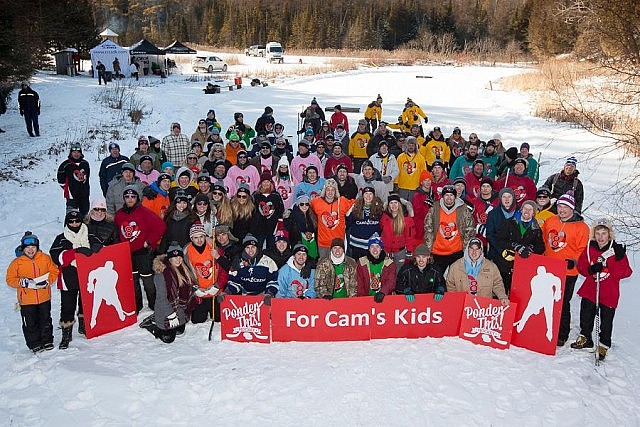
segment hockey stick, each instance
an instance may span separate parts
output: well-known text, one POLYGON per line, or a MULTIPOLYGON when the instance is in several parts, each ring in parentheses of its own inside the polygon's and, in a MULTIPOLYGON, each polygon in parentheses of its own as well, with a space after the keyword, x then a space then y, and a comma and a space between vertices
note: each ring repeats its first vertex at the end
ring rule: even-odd
POLYGON ((596 273, 596 307, 595 324, 596 342, 595 353, 594 351, 595 357, 595 367, 600 365, 599 351, 600 345, 600 309, 599 304, 600 282, 600 273, 596 273))
MULTIPOLYGON (((212 232, 212 247, 211 251, 212 257, 212 275, 214 279, 213 286, 215 286, 217 279, 217 266, 216 259, 214 255, 216 250, 216 246, 215 226, 212 232)), ((208 341, 212 341, 212 333, 215 322, 215 300, 216 296, 214 295, 211 299, 211 324, 208 336, 208 341)))

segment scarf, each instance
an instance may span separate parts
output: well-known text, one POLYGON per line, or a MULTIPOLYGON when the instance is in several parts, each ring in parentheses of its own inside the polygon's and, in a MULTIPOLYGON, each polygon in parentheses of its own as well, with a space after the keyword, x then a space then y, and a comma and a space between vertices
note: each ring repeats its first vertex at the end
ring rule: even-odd
POLYGON ((85 224, 81 224, 80 228, 78 232, 74 232, 67 227, 65 227, 64 232, 64 237, 71 242, 74 249, 81 247, 90 247, 88 236, 88 228, 85 224))
POLYGON ((341 257, 335 257, 331 251, 330 256, 330 258, 333 264, 335 265, 339 265, 343 263, 345 259, 345 254, 343 253, 341 257))
POLYGON ((172 219, 175 221, 180 221, 188 216, 189 214, 186 210, 181 212, 181 211, 176 210, 173 212, 172 219))

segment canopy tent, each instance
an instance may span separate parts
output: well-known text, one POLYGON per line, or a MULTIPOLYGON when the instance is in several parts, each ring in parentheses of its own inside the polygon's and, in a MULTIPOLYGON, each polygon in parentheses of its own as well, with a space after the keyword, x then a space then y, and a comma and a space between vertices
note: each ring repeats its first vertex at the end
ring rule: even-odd
POLYGON ((198 52, 197 51, 186 46, 180 42, 176 40, 170 45, 162 49, 165 53, 166 54, 195 54, 198 52))
POLYGON ((113 61, 117 58, 123 71, 127 69, 129 62, 129 51, 110 40, 105 40, 105 41, 91 49, 90 50, 91 60, 94 78, 97 76, 96 68, 98 60, 104 64, 106 71, 110 71, 113 72, 113 61))
POLYGON ((157 69, 160 73, 165 67, 164 62, 164 58, 159 58, 160 56, 164 57, 164 51, 160 49, 146 39, 142 39, 129 48, 129 52, 133 60, 139 65, 139 69, 146 75, 152 70, 157 69), (153 63, 157 64, 157 68, 152 65, 153 63))
POLYGON ((107 28, 98 35, 104 40, 110 40, 114 42, 117 42, 119 35, 113 31, 109 28, 107 28))

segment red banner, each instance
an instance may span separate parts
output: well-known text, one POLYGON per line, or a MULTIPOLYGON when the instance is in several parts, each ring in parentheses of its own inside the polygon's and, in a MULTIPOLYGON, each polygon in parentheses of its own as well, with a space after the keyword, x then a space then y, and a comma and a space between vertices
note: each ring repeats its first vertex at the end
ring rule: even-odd
POLYGON ((566 261, 539 255, 530 255, 526 260, 517 255, 515 261, 510 300, 517 305, 511 344, 544 354, 555 355, 557 338, 560 322, 566 273, 566 261))
POLYGON ((249 342, 270 343, 271 339, 271 324, 269 316, 269 307, 263 303, 264 296, 251 296, 227 295, 224 300, 220 305, 221 327, 221 339, 239 342, 249 342))
POLYGON ((464 301, 465 293, 445 293, 441 301, 434 301, 434 294, 416 294, 414 303, 409 303, 403 295, 387 296, 381 304, 376 304, 372 297, 367 298, 377 311, 379 315, 384 315, 385 321, 376 324, 372 330, 371 339, 394 338, 412 338, 458 336, 460 321, 460 314, 464 301))
POLYGON ((76 259, 82 304, 86 329, 86 337, 91 338, 112 332, 137 323, 136 306, 133 284, 132 268, 128 241, 114 245, 103 247, 99 252, 88 257, 81 254, 76 254, 76 259))
POLYGON ((516 311, 516 304, 512 303, 508 306, 503 306, 499 300, 473 296, 467 293, 462 311, 462 316, 459 334, 460 338, 470 341, 476 344, 483 345, 499 349, 507 349, 510 344, 513 327, 513 322, 516 311))
POLYGON ((273 341, 307 341, 311 342, 332 341, 351 341, 390 338, 410 338, 458 336, 460 321, 460 314, 464 300, 465 293, 448 294, 439 302, 434 301, 433 294, 415 295, 415 302, 409 303, 402 295, 388 296, 379 304, 374 302, 372 297, 367 297, 327 300, 318 299, 301 301, 296 299, 274 299, 271 307, 273 341))

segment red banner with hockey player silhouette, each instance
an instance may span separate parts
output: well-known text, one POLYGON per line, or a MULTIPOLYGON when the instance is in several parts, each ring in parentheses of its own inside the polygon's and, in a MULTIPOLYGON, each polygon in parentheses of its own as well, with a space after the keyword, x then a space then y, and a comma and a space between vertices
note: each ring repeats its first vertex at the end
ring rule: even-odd
POLYGON ((271 343, 271 324, 269 314, 269 306, 264 303, 264 296, 252 296, 226 295, 220 306, 221 328, 221 339, 239 342, 246 342, 271 343))
POLYGON ((533 254, 525 259, 516 254, 510 298, 512 302, 517 304, 511 344, 544 354, 555 355, 557 339, 563 302, 566 272, 566 261, 533 254))
POLYGON ((499 349, 507 349, 510 345, 516 308, 516 304, 512 303, 508 306, 503 306, 499 300, 465 294, 466 296, 464 306, 462 310, 462 316, 459 334, 460 338, 470 341, 476 344, 483 345, 499 349))
POLYGON ((82 304, 86 330, 86 337, 91 338, 112 332, 137 323, 136 306, 133 284, 132 267, 128 242, 104 247, 98 252, 88 257, 81 254, 76 254, 76 259, 82 304))

